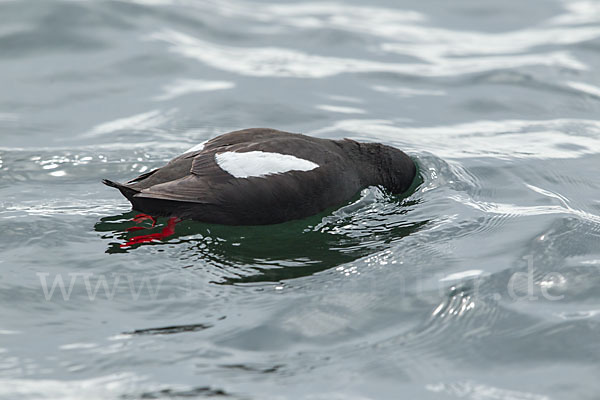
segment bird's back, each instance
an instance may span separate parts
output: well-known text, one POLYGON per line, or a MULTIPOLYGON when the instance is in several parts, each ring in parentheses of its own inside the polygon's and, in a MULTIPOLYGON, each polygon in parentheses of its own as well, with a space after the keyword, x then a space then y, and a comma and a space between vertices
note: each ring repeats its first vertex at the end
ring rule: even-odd
POLYGON ((266 224, 306 217, 347 201, 364 186, 356 165, 347 155, 339 142, 269 129, 248 129, 222 135, 207 142, 202 149, 187 153, 174 159, 163 167, 134 179, 124 186, 130 195, 125 194, 135 209, 157 215, 171 215, 210 222, 230 224, 266 224))

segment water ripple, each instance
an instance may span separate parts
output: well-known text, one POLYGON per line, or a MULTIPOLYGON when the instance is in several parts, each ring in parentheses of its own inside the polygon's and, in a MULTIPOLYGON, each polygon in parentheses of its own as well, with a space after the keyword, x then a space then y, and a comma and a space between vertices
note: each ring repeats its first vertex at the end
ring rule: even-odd
MULTIPOLYGON (((597 168, 600 157, 599 4, 596 0, 404 2, 381 1, 377 4, 324 0, 155 0, 0 2, 0 134, 0 254, 1 299, 0 398, 171 398, 208 397, 334 399, 397 397, 544 400, 548 398, 594 398, 597 393, 600 207, 597 168), (159 166, 196 144, 226 131, 261 125, 326 138, 381 142, 406 150, 418 165, 422 183, 405 199, 373 187, 365 190, 345 206, 305 220, 267 227, 227 227, 188 221, 178 224, 172 237, 122 248, 132 237, 135 213, 119 193, 99 184, 102 177, 124 180, 159 166), (68 296, 56 283, 62 277, 68 296)), ((153 227, 145 221, 135 227, 158 232, 165 219, 153 227)))
POLYGON ((188 79, 177 79, 176 81, 168 85, 163 88, 163 94, 154 97, 155 100, 160 101, 170 100, 177 97, 196 92, 203 92, 230 89, 236 86, 233 82, 225 81, 211 81, 188 79))
POLYGON ((352 138, 359 140, 368 140, 374 133, 378 137, 405 149, 416 151, 424 149, 446 159, 456 159, 490 157, 498 159, 524 159, 528 158, 553 159, 577 158, 589 154, 595 154, 600 146, 600 121, 594 120, 561 119, 537 121, 517 120, 491 121, 478 121, 449 126, 415 127, 395 125, 392 121, 351 119, 338 121, 330 126, 313 131, 317 136, 339 131, 350 133, 352 138))
POLYGON ((460 382, 427 384, 426 389, 431 392, 437 393, 441 393, 445 396, 449 395, 455 397, 476 400, 551 400, 550 397, 533 393, 505 389, 468 381, 458 381, 460 382))
POLYGON ((492 70, 533 66, 547 66, 578 70, 586 70, 586 66, 566 52, 562 51, 546 53, 505 56, 490 56, 483 58, 461 58, 440 60, 434 64, 430 63, 412 63, 408 64, 380 62, 360 59, 322 56, 285 48, 267 47, 237 47, 214 44, 175 30, 166 30, 151 34, 151 38, 169 43, 172 51, 202 62, 214 68, 248 76, 271 77, 322 78, 344 73, 386 72, 413 76, 430 77, 443 77, 485 72, 492 70))
MULTIPOLYGON (((566 204, 546 206, 522 206, 511 204, 504 204, 500 203, 476 201, 460 196, 451 196, 451 198, 462 204, 470 206, 487 214, 491 213, 514 217, 559 214, 563 214, 577 216, 583 220, 597 224, 600 224, 600 216, 581 210, 574 209, 566 204)), ((529 185, 530 189, 533 186, 529 185)), ((534 191, 539 192, 539 190, 534 191)))
POLYGON ((160 110, 154 110, 130 116, 129 117, 119 118, 112 121, 102 123, 94 127, 87 133, 82 136, 86 136, 90 137, 102 135, 118 131, 126 130, 147 131, 164 125, 172 116, 176 110, 172 110, 166 113, 160 110))

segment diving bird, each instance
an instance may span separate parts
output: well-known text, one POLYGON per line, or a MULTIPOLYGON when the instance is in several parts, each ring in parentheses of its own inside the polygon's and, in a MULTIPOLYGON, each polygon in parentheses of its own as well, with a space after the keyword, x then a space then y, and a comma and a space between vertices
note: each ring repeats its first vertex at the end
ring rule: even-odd
POLYGON ((166 216, 229 225, 266 225, 311 216, 333 206, 343 205, 365 187, 379 185, 393 193, 404 193, 415 179, 416 167, 410 157, 398 149, 378 143, 363 143, 348 139, 338 140, 323 139, 271 129, 255 128, 226 133, 196 146, 159 168, 143 174, 125 184, 104 179, 103 184, 117 188, 131 202, 133 209, 154 216, 166 216))

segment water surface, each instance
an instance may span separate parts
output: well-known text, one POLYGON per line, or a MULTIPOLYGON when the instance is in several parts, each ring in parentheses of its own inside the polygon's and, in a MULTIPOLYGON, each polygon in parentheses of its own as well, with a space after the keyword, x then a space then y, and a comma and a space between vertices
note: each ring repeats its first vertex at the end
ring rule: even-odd
MULTIPOLYGON (((401 398, 497 400, 593 399, 598 397, 600 306, 600 182, 597 171, 600 164, 600 6, 592 0, 460 1, 283 2, 229 0, 3 1, 0 9, 0 398, 74 398, 393 399, 401 398), (419 163, 423 183, 408 198, 397 198, 372 187, 342 207, 305 220, 264 227, 230 227, 190 222, 178 223, 175 234, 162 241, 126 246, 135 214, 118 192, 99 184, 102 177, 122 181, 159 166, 194 145, 224 132, 249 127, 269 127, 327 138, 384 142, 406 151, 419 163)), ((161 219, 150 232, 160 232, 168 222, 161 219)))

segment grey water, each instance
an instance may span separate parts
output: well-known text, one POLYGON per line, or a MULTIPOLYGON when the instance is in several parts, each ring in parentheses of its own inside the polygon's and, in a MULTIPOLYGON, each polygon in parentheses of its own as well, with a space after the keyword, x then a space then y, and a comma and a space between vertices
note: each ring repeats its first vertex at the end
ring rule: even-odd
POLYGON ((220 398, 243 399, 441 399, 514 400, 597 399, 600 395, 600 119, 600 3, 594 0, 316 1, 203 0, 37 1, 1 0, 0 9, 0 399, 133 399, 220 398), (167 238, 127 245, 138 234, 160 233, 168 221, 136 221, 124 197, 99 182, 104 178, 124 181, 161 165, 200 142, 226 132, 247 127, 268 127, 326 138, 382 142, 408 152, 419 164, 422 183, 405 199, 370 187, 341 207, 307 219, 272 226, 231 227, 184 221, 167 238))

